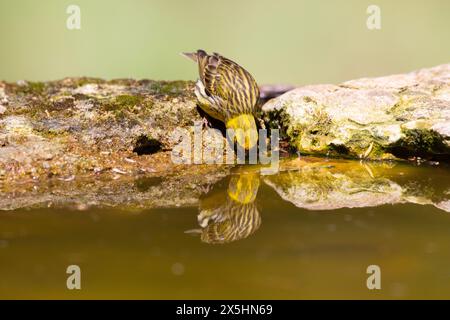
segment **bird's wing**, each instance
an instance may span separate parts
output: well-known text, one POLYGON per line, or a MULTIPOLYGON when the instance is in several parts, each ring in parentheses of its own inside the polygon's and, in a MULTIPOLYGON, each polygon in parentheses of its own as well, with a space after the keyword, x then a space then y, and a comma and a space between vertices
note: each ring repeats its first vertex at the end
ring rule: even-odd
POLYGON ((200 74, 205 87, 207 94, 211 96, 217 96, 222 99, 227 100, 228 96, 228 92, 225 90, 223 90, 223 76, 220 71, 221 70, 222 58, 219 54, 214 54, 212 55, 208 55, 199 63, 200 69, 200 74))
POLYGON ((206 94, 211 97, 222 103, 228 104, 220 106, 227 110, 222 110, 230 114, 254 113, 259 97, 259 89, 253 77, 243 68, 234 62, 216 53, 209 55, 202 50, 197 51, 200 78, 204 85, 206 94))

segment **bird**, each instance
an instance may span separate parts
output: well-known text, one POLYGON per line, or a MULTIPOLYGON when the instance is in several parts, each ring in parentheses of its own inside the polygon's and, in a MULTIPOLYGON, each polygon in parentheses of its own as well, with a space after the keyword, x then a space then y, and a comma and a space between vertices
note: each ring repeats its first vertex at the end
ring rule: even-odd
POLYGON ((186 233, 196 234, 200 234, 201 241, 210 244, 224 244, 244 239, 248 237, 258 230, 261 225, 261 217, 256 203, 256 199, 260 182, 259 174, 255 173, 245 173, 231 176, 229 180, 226 179, 218 183, 210 192, 200 199, 199 213, 197 217, 200 229, 187 230, 186 233), (228 180, 228 188, 224 185, 228 180))
POLYGON ((259 173, 245 173, 231 176, 228 185, 227 192, 224 194, 223 190, 217 190, 221 195, 217 195, 214 190, 204 198, 201 199, 200 206, 200 212, 198 216, 198 222, 202 229, 201 240, 206 243, 217 244, 228 243, 246 238, 258 230, 261 224, 261 217, 255 202, 260 183, 259 173))
POLYGON ((256 146, 258 141, 258 132, 255 119, 260 108, 259 101, 260 93, 258 85, 252 75, 242 67, 233 61, 217 53, 208 54, 203 50, 200 49, 195 52, 182 54, 198 64, 199 78, 196 83, 195 90, 195 94, 198 100, 200 108, 210 116, 223 122, 227 129, 232 129, 234 134, 234 139, 243 149, 248 150, 256 146))

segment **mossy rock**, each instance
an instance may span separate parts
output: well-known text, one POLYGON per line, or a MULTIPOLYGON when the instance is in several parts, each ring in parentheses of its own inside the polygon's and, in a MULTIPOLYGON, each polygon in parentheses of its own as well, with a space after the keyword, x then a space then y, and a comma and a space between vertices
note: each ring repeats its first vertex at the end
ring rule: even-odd
POLYGON ((293 149, 304 154, 323 155, 348 158, 359 158, 379 160, 390 159, 426 159, 450 162, 450 64, 404 74, 377 78, 367 78, 349 81, 339 85, 316 85, 297 88, 271 100, 262 107, 267 126, 273 128, 279 128, 293 149))

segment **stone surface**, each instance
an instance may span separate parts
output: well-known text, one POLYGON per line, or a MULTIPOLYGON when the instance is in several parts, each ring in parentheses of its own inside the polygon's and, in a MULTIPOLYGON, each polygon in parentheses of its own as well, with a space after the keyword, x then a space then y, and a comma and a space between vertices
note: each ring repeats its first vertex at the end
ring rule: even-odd
POLYGON ((167 82, 123 80, 106 81, 92 78, 68 78, 60 81, 38 83, 21 81, 17 83, 0 83, 0 155, 0 181, 7 182, 45 179, 52 176, 63 177, 74 175, 91 175, 105 172, 115 175, 114 168, 127 174, 132 174, 148 170, 158 171, 170 165, 170 157, 163 163, 153 155, 170 149, 174 146, 169 134, 177 127, 189 127, 201 119, 197 111, 195 98, 192 92, 192 83, 183 81, 167 82))
MULTIPOLYGON (((11 209, 28 207, 67 206, 82 209, 88 206, 120 206, 131 208, 169 207, 198 205, 200 196, 231 171, 230 165, 197 165, 172 162, 171 152, 177 142, 170 134, 176 130, 186 130, 192 135, 194 123, 199 124, 203 120, 197 109, 192 82, 177 81, 173 82, 142 80, 105 80, 90 78, 69 78, 58 81, 41 83, 21 81, 14 83, 0 82, 0 209, 11 209)), ((292 90, 277 98, 287 88, 273 86, 262 89, 264 100, 273 97, 263 108, 266 125, 282 128, 292 149, 315 154, 382 159, 421 157, 435 158, 442 163, 449 159, 449 64, 408 74, 372 79, 353 80, 338 86, 330 85, 309 86, 292 90)), ((297 173, 297 178, 282 173, 264 178, 283 198, 305 208, 325 209, 340 206, 405 202, 429 203, 448 211, 448 197, 415 196, 400 183, 388 178, 366 179, 364 174, 371 176, 371 165, 364 161, 356 166, 360 172, 354 177, 353 170, 340 172, 326 169, 328 160, 323 159, 324 173, 316 177, 316 168, 307 173, 309 165, 297 173), (307 194, 318 195, 314 187, 336 190, 327 194, 324 201, 312 201, 307 194), (353 188, 365 190, 352 194, 347 192, 353 188)), ((212 136, 204 138, 203 145, 209 149, 216 139, 212 136)), ((394 165, 386 161, 385 166, 394 165)))
POLYGON ((372 207, 389 204, 410 203, 425 205, 432 205, 450 213, 450 173, 446 167, 437 167, 427 166, 419 168, 406 164, 383 162, 359 162, 348 160, 331 160, 327 162, 320 159, 308 158, 299 158, 283 162, 279 174, 264 177, 264 182, 270 186, 279 194, 281 198, 292 203, 297 207, 312 210, 334 210, 342 208, 372 207))
POLYGON ((446 64, 405 74, 374 78, 368 78, 353 80, 337 85, 314 85, 297 88, 271 100, 263 106, 266 121, 270 127, 281 129, 293 149, 302 153, 353 158, 386 159, 400 158, 405 159, 417 157, 450 161, 450 64, 446 64))

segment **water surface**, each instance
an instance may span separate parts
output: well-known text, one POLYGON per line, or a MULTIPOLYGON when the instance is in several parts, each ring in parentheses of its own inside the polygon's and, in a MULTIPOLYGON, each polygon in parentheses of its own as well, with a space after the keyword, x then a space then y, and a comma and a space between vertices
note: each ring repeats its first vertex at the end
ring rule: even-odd
POLYGON ((95 207, 78 210, 66 208, 26 208, 0 212, 0 298, 122 298, 178 299, 255 298, 273 299, 334 298, 450 298, 450 171, 446 166, 370 163, 331 160, 309 161, 294 159, 283 163, 281 172, 275 175, 263 175, 259 169, 244 167, 236 168, 227 176, 208 188, 195 206, 145 209, 133 212, 113 208, 95 207), (66 289, 66 267, 72 264, 80 265, 82 277, 82 290, 66 289), (373 264, 381 266, 382 290, 368 290, 366 268, 373 264))

